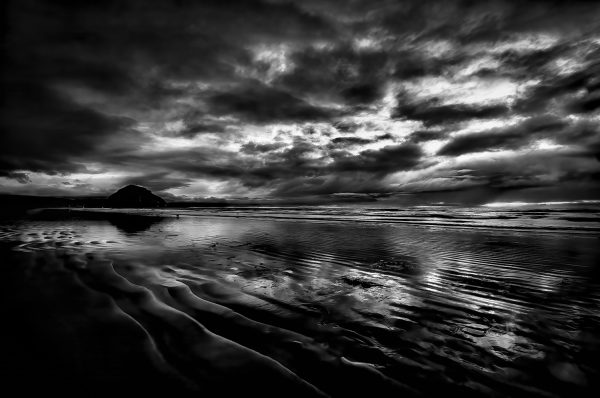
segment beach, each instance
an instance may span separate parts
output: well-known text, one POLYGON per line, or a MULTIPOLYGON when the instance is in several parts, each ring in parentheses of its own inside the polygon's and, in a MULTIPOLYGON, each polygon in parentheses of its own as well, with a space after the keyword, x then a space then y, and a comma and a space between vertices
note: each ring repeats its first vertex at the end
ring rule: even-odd
POLYGON ((596 211, 546 212, 528 209, 502 213, 493 208, 479 212, 439 209, 420 218, 421 210, 356 212, 345 209, 306 211, 299 209, 175 209, 159 210, 59 209, 42 211, 0 224, 0 242, 3 262, 2 317, 5 322, 1 338, 5 361, 11 366, 6 379, 24 392, 53 391, 68 394, 104 395, 118 391, 140 394, 168 393, 189 396, 215 391, 225 396, 240 392, 252 396, 355 396, 363 391, 384 396, 430 396, 442 391, 453 396, 592 396, 599 386, 600 352, 600 249, 596 211))

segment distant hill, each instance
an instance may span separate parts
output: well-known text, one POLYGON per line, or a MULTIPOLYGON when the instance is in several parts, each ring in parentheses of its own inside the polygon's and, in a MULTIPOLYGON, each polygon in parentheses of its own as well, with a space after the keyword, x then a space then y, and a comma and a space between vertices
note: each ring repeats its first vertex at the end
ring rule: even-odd
POLYGON ((68 207, 75 208, 92 208, 115 207, 122 208, 126 207, 139 208, 150 208, 163 207, 178 208, 201 207, 225 207, 233 205, 225 200, 173 201, 167 202, 147 189, 139 186, 130 185, 119 190, 109 197, 101 196, 40 196, 5 194, 0 194, 0 218, 4 219, 8 218, 13 219, 21 217, 31 209, 68 207))
POLYGON ((165 207, 166 203, 164 199, 154 194, 149 190, 143 187, 135 185, 129 185, 120 189, 116 192, 108 197, 106 201, 106 207, 121 208, 150 208, 165 207))

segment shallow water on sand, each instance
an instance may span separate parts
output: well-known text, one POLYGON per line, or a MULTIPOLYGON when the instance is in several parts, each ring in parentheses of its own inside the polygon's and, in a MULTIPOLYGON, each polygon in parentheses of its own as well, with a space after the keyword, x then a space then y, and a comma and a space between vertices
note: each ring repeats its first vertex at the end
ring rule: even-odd
POLYGON ((99 391, 117 386, 121 389, 194 393, 212 387, 226 393, 242 388, 247 394, 353 396, 359 391, 429 395, 440 392, 470 396, 544 396, 591 395, 599 387, 600 351, 600 244, 597 232, 580 233, 363 222, 208 216, 154 219, 139 224, 125 221, 82 220, 26 221, 0 225, 0 239, 4 261, 3 318, 11 321, 2 340, 16 376, 39 375, 50 387, 65 388, 56 378, 68 373, 71 385, 96 385, 99 391))

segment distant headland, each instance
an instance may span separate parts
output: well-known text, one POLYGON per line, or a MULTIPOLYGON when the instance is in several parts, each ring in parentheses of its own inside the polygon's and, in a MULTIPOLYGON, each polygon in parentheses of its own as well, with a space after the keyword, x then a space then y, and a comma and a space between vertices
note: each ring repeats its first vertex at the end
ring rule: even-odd
POLYGON ((106 201, 106 207, 117 208, 157 208, 166 206, 166 201, 160 197, 154 194, 149 190, 143 187, 135 185, 127 185, 108 197, 106 201))
POLYGON ((220 199, 191 201, 175 200, 167 201, 144 187, 136 185, 128 185, 107 196, 42 196, 7 194, 0 194, 0 216, 4 218, 8 216, 12 218, 30 209, 45 208, 161 208, 166 207, 177 208, 200 207, 226 207, 232 205, 225 200, 220 199))

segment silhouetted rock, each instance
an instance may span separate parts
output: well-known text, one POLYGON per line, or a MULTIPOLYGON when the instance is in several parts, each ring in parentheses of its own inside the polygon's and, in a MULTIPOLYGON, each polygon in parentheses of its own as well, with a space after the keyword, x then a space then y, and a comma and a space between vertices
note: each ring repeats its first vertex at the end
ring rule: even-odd
POLYGON ((153 194, 150 190, 136 185, 129 185, 120 189, 116 192, 108 197, 107 202, 107 207, 124 208, 150 208, 163 207, 167 204, 163 199, 158 196, 153 194))

